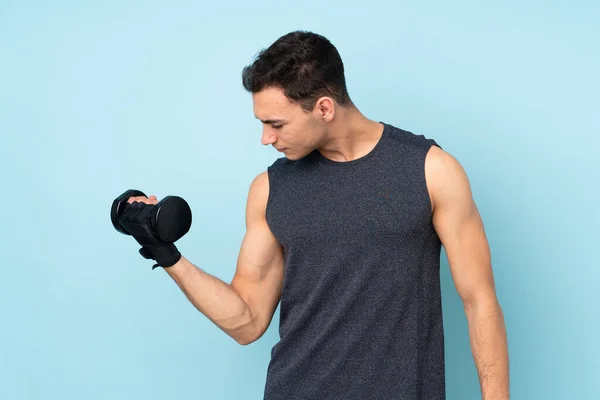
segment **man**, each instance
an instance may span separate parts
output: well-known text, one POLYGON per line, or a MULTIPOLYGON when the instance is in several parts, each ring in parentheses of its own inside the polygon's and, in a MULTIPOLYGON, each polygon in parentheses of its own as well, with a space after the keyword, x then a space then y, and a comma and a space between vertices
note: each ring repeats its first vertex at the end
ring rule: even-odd
MULTIPOLYGON (((229 285, 196 267, 169 244, 155 254, 159 265, 163 266, 197 309, 242 346, 258 340, 269 327, 276 307, 281 300, 280 340, 273 349, 265 387, 265 399, 445 399, 444 352, 439 265, 441 245, 445 248, 454 281, 468 318, 471 346, 484 399, 509 399, 508 354, 502 310, 496 298, 488 245, 480 215, 474 203, 467 177, 459 163, 433 140, 366 117, 353 105, 346 88, 343 63, 335 47, 325 37, 309 32, 293 32, 281 37, 243 70, 243 84, 252 95, 255 116, 263 123, 262 144, 272 146, 284 154, 251 182, 247 201, 246 228, 233 280, 229 285)), ((156 196, 129 198, 129 204, 157 204, 156 196)))

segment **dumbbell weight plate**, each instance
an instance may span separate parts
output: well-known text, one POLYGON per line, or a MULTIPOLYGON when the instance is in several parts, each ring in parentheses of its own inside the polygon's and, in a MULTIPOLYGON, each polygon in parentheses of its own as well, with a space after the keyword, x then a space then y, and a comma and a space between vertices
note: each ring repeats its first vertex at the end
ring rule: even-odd
POLYGON ((156 205, 152 211, 152 221, 157 235, 162 241, 173 243, 186 234, 190 229, 192 221, 192 213, 188 204, 183 198, 176 196, 167 196, 156 205))
POLYGON ((114 200, 111 209, 111 220, 113 225, 115 229, 123 234, 128 235, 130 234, 119 224, 119 219, 123 212, 127 204, 127 200, 131 197, 135 197, 140 196, 147 197, 144 193, 138 190, 130 189, 125 192, 114 200))

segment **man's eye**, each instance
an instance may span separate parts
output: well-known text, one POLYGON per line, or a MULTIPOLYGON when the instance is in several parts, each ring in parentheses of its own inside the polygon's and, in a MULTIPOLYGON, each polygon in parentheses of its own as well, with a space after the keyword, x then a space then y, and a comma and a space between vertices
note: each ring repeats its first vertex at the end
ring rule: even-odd
POLYGON ((281 125, 272 125, 272 128, 277 129, 279 129, 283 126, 281 125))

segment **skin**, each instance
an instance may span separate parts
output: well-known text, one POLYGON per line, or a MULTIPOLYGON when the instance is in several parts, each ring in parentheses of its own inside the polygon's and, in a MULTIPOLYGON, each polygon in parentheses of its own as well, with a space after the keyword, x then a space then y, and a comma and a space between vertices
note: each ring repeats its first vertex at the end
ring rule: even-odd
MULTIPOLYGON (((460 163, 450 154, 433 145, 428 153, 425 162, 425 175, 432 206, 432 221, 446 251, 454 284, 463 303, 468 322, 472 354, 476 365, 483 399, 509 399, 508 348, 503 313, 496 296, 489 246, 480 214, 473 199, 468 178, 460 163)), ((267 171, 262 171, 250 184, 246 208, 246 232, 241 245, 234 277, 229 284, 204 272, 184 257, 175 265, 164 270, 172 277, 195 307, 240 344, 247 345, 259 339, 268 328, 281 297, 284 266, 282 249, 266 223, 265 213, 269 189, 267 171)), ((312 111, 306 112, 297 104, 288 100, 280 89, 269 88, 252 95, 255 117, 262 121, 263 128, 261 142, 280 150, 291 160, 300 159, 316 149, 329 159, 342 162, 357 159, 367 154, 374 148, 383 131, 382 124, 368 119, 354 106, 342 107, 329 97, 323 97, 317 100, 312 111)), ((139 201, 156 205, 157 197, 131 197, 128 202, 139 201)))

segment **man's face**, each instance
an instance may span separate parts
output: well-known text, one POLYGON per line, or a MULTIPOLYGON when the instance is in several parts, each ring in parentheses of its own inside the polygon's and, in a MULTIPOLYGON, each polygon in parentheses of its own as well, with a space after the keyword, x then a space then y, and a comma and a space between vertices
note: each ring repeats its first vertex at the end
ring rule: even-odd
POLYGON ((308 113, 303 110, 300 105, 289 100, 281 89, 275 88, 268 88, 252 95, 255 116, 263 122, 262 144, 272 146, 285 154, 288 159, 295 160, 302 158, 318 148, 325 136, 326 132, 324 121, 318 115, 318 110, 308 113))

